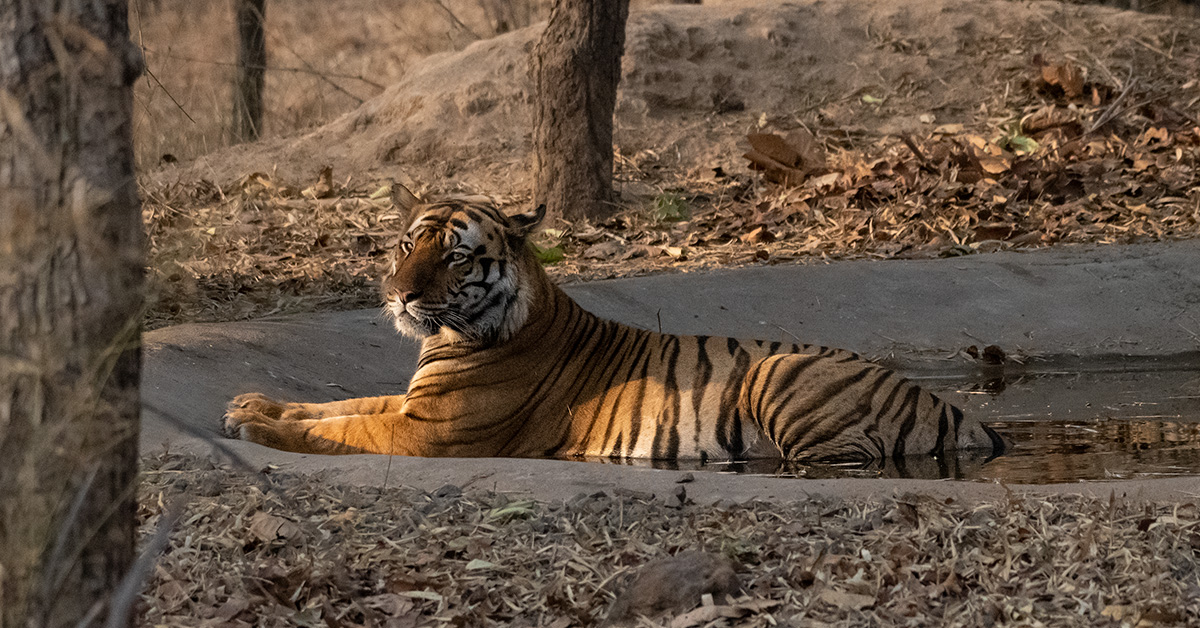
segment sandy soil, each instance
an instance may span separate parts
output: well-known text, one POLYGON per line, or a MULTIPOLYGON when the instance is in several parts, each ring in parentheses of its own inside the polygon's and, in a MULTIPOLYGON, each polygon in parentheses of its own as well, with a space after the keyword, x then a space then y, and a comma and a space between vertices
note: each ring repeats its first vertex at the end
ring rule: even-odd
MULTIPOLYGON (((800 127, 836 129, 846 136, 882 137, 898 133, 920 133, 926 126, 956 123, 979 124, 994 116, 1008 117, 1028 99, 1021 93, 1036 54, 1048 60, 1074 59, 1086 68, 1088 78, 1116 86, 1132 77, 1151 82, 1194 67, 1197 29, 1192 21, 1045 1, 870 0, 823 2, 813 0, 787 3, 729 2, 652 7, 631 13, 617 114, 616 148, 636 169, 676 181, 720 167, 730 172, 741 171, 747 131, 787 131, 800 127)), ((226 150, 156 174, 155 178, 210 179, 221 184, 255 171, 272 172, 287 180, 305 181, 325 164, 358 177, 397 175, 428 189, 464 188, 499 195, 526 194, 531 92, 526 56, 542 27, 535 25, 449 53, 435 55, 358 109, 306 135, 226 150)), ((1194 80, 1176 96, 1194 103, 1200 87, 1194 80)))

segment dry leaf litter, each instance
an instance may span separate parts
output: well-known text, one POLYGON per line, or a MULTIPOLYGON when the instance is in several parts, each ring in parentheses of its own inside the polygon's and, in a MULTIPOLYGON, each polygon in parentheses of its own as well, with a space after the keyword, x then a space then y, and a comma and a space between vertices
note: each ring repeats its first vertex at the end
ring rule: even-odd
MULTIPOLYGON (((1023 104, 979 123, 936 125, 931 113, 923 135, 879 135, 838 124, 834 110, 815 116, 813 124, 776 132, 768 120, 746 137, 746 171, 670 174, 657 167, 658 156, 649 151, 617 156, 617 178, 621 184, 653 192, 645 201, 597 224, 556 221, 534 242, 553 277, 567 281, 755 264, 795 263, 830 259, 949 256, 1060 243, 1128 243, 1200 236, 1199 123, 1192 114, 1198 97, 1183 101, 1196 85, 1183 59, 1163 64, 1157 84, 1135 76, 1122 78, 1066 59, 1049 60, 1036 55, 1020 73, 1010 100, 1023 104)), ((296 185, 257 171, 222 187, 206 180, 143 185, 155 296, 149 315, 151 327, 185 321, 230 320, 283 312, 378 305, 377 281, 403 218, 389 206, 388 181, 361 181, 326 166, 309 185, 296 185)), ((528 198, 504 197, 494 199, 509 210, 527 210, 528 198)), ((447 182, 432 193, 472 192, 447 182)))
POLYGON ((1013 494, 1001 502, 968 504, 907 495, 870 502, 822 498, 805 501, 698 504, 620 489, 578 496, 565 502, 541 503, 478 488, 446 486, 431 493, 404 487, 339 486, 331 477, 246 472, 175 454, 144 460, 139 516, 145 541, 171 506, 183 512, 143 594, 138 623, 147 626, 584 626, 612 624, 651 626, 1151 626, 1196 625, 1200 620, 1200 509, 1195 501, 1172 504, 1062 496, 1046 498, 1013 494), (645 595, 630 597, 631 584, 648 564, 661 589, 700 591, 700 597, 663 610, 645 595), (627 614, 631 606, 654 617, 627 614), (662 565, 682 560, 690 569, 662 565))

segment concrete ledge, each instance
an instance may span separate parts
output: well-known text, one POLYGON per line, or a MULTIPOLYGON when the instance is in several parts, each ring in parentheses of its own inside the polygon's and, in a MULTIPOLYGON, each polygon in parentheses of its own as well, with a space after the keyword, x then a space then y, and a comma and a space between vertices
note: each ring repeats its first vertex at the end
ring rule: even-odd
MULTIPOLYGON (((762 267, 606 281, 566 287, 590 311, 631 324, 672 332, 792 340, 847 348, 900 365, 969 376, 977 367, 967 362, 940 359, 968 345, 998 344, 1010 354, 1043 359, 1005 366, 1011 372, 1062 367, 1128 370, 1162 368, 1189 372, 1200 367, 1200 240, 1131 246, 1069 247, 938 260, 840 262, 822 265, 762 267)), ((165 446, 205 454, 211 451, 225 403, 237 393, 258 391, 288 399, 315 401, 403 392, 416 363, 417 345, 397 335, 379 312, 373 310, 290 316, 239 323, 182 325, 145 334, 143 452, 152 452, 165 446)), ((670 489, 678 473, 616 466, 544 461, 296 457, 252 444, 220 440, 258 465, 278 464, 297 472, 328 470, 351 482, 380 482, 390 463, 394 482, 424 486, 466 483, 477 475, 501 489, 555 498, 608 486, 650 486, 649 493, 670 489)), ((912 490, 941 494, 997 496, 1005 489, 974 483, 957 489, 953 483, 898 480, 879 483, 868 480, 804 481, 698 473, 688 493, 703 498, 794 495, 820 491, 862 494, 912 490)), ((1191 498, 1200 488, 1194 478, 1047 487, 1038 490, 1087 492, 1096 496, 1118 490, 1191 498)))

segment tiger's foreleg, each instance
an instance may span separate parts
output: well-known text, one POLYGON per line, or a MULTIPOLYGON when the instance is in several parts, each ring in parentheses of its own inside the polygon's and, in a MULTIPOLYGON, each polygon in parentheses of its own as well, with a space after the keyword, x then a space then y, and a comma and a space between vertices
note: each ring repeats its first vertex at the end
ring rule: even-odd
POLYGON ((227 436, 257 443, 278 449, 300 453, 325 454, 377 453, 381 454, 406 453, 400 445, 404 441, 405 417, 400 409, 405 396, 364 398, 318 404, 280 403, 258 393, 238 396, 230 404, 224 417, 223 428, 227 436))
POLYGON ((279 402, 259 393, 249 393, 237 396, 227 405, 227 413, 235 413, 244 411, 261 414, 271 418, 292 420, 317 419, 355 414, 381 414, 389 412, 399 412, 405 399, 405 395, 401 395, 357 398, 324 403, 279 402))

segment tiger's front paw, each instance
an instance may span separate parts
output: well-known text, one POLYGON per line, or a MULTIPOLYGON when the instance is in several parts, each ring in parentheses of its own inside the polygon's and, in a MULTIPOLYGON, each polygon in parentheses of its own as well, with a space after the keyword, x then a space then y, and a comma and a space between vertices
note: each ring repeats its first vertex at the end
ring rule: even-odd
POLYGON ((253 408, 254 403, 244 407, 236 407, 232 404, 223 417, 222 432, 229 438, 247 441, 277 449, 304 453, 308 450, 305 445, 305 433, 314 421, 291 420, 288 416, 288 411, 284 410, 282 418, 270 416, 253 408))
POLYGON ((276 401, 260 393, 248 393, 236 396, 227 406, 227 414, 242 410, 260 414, 270 418, 279 419, 289 404, 276 401))
POLYGON ((277 415, 273 417, 252 407, 238 407, 231 403, 222 420, 222 431, 225 436, 232 439, 255 440, 250 436, 253 426, 269 426, 281 421, 277 415))
POLYGON ((222 423, 223 433, 230 438, 261 442, 253 436, 265 430, 288 430, 287 424, 313 418, 309 412, 305 410, 303 404, 278 402, 259 393, 250 393, 237 396, 228 405, 222 423))

